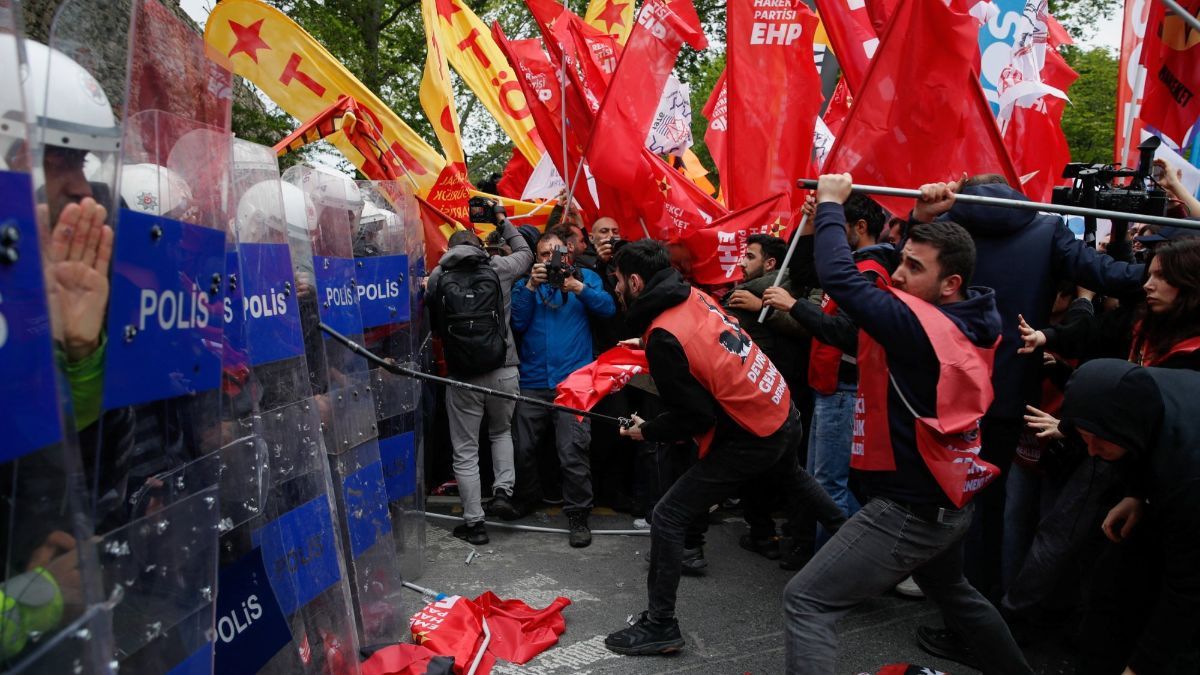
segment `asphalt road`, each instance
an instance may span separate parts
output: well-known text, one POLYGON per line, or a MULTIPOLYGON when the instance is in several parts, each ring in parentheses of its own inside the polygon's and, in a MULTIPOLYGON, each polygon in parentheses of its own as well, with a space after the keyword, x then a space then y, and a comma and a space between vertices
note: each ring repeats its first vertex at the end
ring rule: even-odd
MULTIPOLYGON (((643 536, 596 536, 590 548, 570 549, 565 535, 525 532, 489 527, 490 543, 476 548, 450 535, 453 522, 428 521, 424 573, 415 583, 446 593, 472 597, 489 588, 502 598, 517 597, 538 608, 560 595, 573 601, 564 611, 567 627, 558 644, 523 666, 499 661, 492 672, 504 675, 719 673, 784 673, 781 592, 792 573, 779 569, 776 563, 740 549, 736 540, 748 529, 738 517, 717 515, 707 537, 708 575, 682 579, 677 613, 687 645, 681 653, 665 657, 623 657, 603 648, 604 635, 624 627, 626 618, 645 609, 645 578, 648 564, 642 559, 650 540, 643 536), (469 565, 464 562, 473 547, 478 552, 469 565)), ((905 662, 927 666, 955 675, 968 675, 979 671, 924 654, 917 646, 913 632, 918 625, 939 623, 939 614, 930 602, 888 595, 863 604, 839 624, 840 649, 837 674, 873 673, 886 664, 905 662)), ((592 529, 631 529, 631 518, 604 509, 592 515, 592 529)), ((1041 674, 1072 673, 1059 656, 1029 652, 1030 661, 1041 674)), ((522 519, 523 524, 566 528, 566 519, 553 508, 522 519)), ((455 499, 441 499, 429 505, 429 511, 460 512, 455 499)), ((413 592, 412 610, 419 609, 420 597, 413 592)))

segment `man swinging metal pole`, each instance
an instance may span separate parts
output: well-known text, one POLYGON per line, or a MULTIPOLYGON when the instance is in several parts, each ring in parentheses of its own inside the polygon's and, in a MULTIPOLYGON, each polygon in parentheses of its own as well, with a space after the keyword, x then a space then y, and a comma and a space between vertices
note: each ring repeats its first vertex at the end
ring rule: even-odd
MULTIPOLYGON (((1057 204, 960 194, 955 196, 955 202, 1005 207, 1026 210, 1103 218, 1200 230, 1200 221, 1139 214, 1057 204)), ((921 194, 920 190, 855 184, 852 190, 864 194, 919 199, 921 194)), ((816 189, 817 180, 799 179, 796 187, 809 190, 816 189)))
POLYGON ((371 352, 364 347, 322 322, 318 327, 333 339, 357 354, 395 374, 438 383, 484 394, 545 407, 556 410, 617 423, 622 426, 629 426, 633 423, 630 418, 610 416, 548 402, 542 400, 492 389, 468 383, 421 372, 414 369, 398 365, 371 352))

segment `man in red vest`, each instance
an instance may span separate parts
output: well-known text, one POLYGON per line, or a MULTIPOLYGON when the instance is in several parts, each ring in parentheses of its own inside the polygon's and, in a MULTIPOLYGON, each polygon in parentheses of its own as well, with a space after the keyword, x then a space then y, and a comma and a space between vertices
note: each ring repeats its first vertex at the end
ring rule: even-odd
POLYGON ((627 655, 667 654, 685 646, 674 614, 687 525, 714 504, 735 493, 742 483, 769 470, 790 475, 792 483, 825 527, 836 530, 846 518, 837 506, 786 450, 801 437, 801 424, 782 374, 734 320, 723 312, 714 298, 688 285, 679 272, 671 267, 668 252, 662 243, 647 239, 625 245, 615 256, 617 294, 631 328, 642 338, 653 379, 666 411, 648 422, 634 415, 634 425, 621 433, 636 440, 667 443, 694 438, 700 446, 700 458, 668 490, 653 510, 648 585, 649 607, 632 626, 609 635, 604 642, 610 650, 627 655))
POLYGON ((843 204, 851 194, 850 174, 821 176, 817 191, 815 258, 821 287, 861 328, 858 350, 859 379, 851 462, 868 501, 794 578, 784 592, 788 673, 834 673, 837 653, 835 623, 858 603, 887 591, 910 574, 950 621, 969 637, 988 673, 1032 673, 998 611, 963 576, 962 541, 972 519, 971 498, 999 473, 979 458, 979 421, 992 401, 991 365, 1002 324, 991 289, 968 287, 976 259, 972 237, 960 226, 947 221, 918 225, 911 230, 890 287, 880 288, 857 271, 845 234, 843 204))

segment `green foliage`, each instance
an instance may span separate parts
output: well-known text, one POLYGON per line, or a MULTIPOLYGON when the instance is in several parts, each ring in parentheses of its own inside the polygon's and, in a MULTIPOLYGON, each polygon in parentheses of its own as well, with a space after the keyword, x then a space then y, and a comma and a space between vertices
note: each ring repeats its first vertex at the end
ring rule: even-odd
POLYGON ((1119 65, 1117 58, 1108 50, 1096 48, 1086 50, 1074 47, 1065 47, 1063 53, 1067 61, 1079 74, 1079 78, 1068 92, 1071 102, 1063 115, 1062 126, 1071 150, 1072 161, 1079 162, 1108 163, 1112 161, 1115 132, 1115 106, 1119 65))
POLYGON ((1094 31, 1101 18, 1110 18, 1123 3, 1119 0, 1049 0, 1048 7, 1050 14, 1060 21, 1075 40, 1089 37, 1094 31))

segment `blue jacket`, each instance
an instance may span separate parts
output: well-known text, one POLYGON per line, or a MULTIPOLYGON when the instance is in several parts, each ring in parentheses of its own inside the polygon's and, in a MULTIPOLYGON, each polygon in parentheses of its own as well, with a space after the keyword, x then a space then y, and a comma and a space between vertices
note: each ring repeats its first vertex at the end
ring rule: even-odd
MULTIPOLYGON (((1021 344, 1018 327, 1020 313, 1035 329, 1047 326, 1058 280, 1073 280, 1079 285, 1101 294, 1119 296, 1141 293, 1144 265, 1119 262, 1076 239, 1061 217, 1002 207, 957 203, 944 217, 962 226, 971 234, 976 246, 976 266, 972 284, 994 289, 998 308, 1003 322, 1003 340, 997 350, 993 380, 995 399, 988 415, 997 418, 1021 419, 1026 402, 1035 404, 1040 400, 1041 358, 1016 354, 1021 344)), ((1007 185, 990 184, 964 188, 963 194, 1029 201, 1020 193, 1007 185)))
POLYGON ((544 284, 538 287, 536 293, 527 287, 527 278, 519 279, 511 294, 511 326, 518 339, 518 351, 520 359, 520 386, 524 389, 553 389, 569 374, 593 360, 592 343, 589 315, 600 319, 612 317, 616 310, 615 300, 605 289, 599 276, 591 270, 580 268, 585 289, 577 295, 550 288, 544 284))
MULTIPOLYGON (((905 399, 920 416, 935 416, 940 364, 928 337, 916 315, 899 299, 887 291, 877 288, 871 279, 857 270, 845 234, 845 216, 841 204, 821 203, 816 210, 815 263, 821 287, 856 324, 883 347, 895 386, 888 388, 888 420, 896 466, 896 471, 857 472, 858 477, 870 496, 884 497, 905 502, 950 506, 949 501, 926 466, 917 449, 914 417, 904 404, 905 399), (903 391, 903 400, 897 393, 897 388, 903 391)), ((965 301, 937 306, 975 345, 990 347, 1001 333, 1001 320, 991 288, 968 288, 965 301)))

